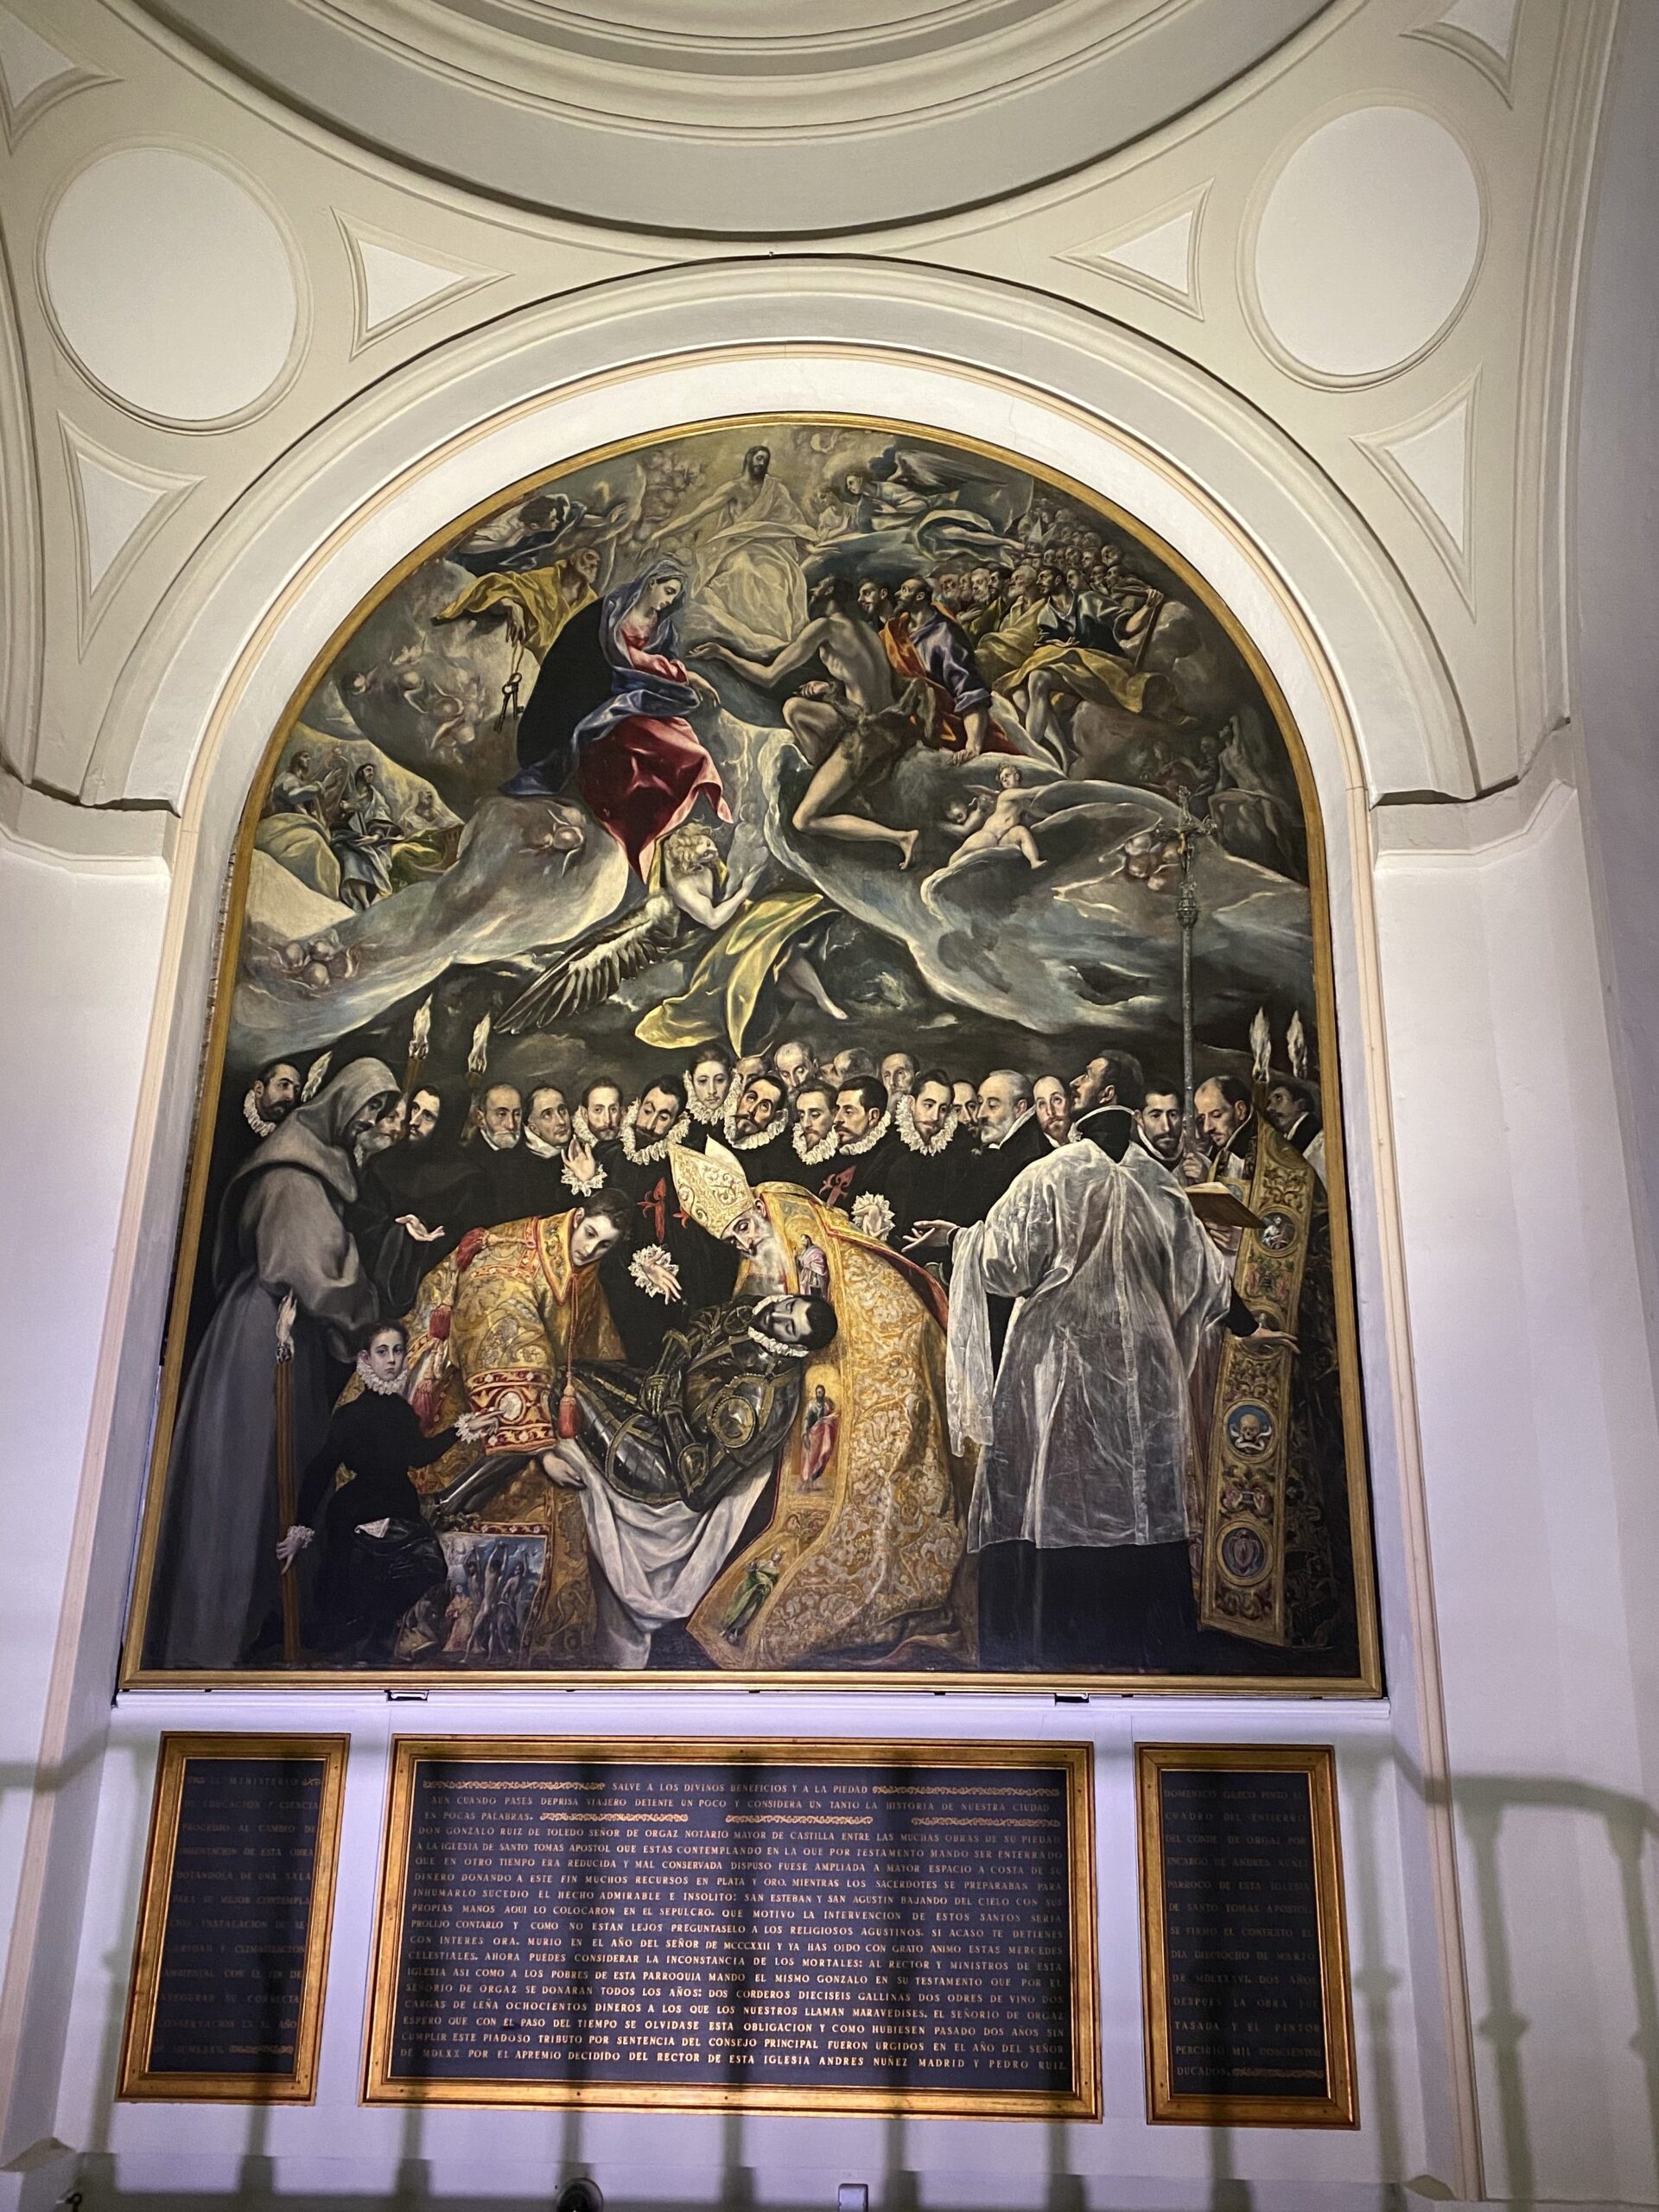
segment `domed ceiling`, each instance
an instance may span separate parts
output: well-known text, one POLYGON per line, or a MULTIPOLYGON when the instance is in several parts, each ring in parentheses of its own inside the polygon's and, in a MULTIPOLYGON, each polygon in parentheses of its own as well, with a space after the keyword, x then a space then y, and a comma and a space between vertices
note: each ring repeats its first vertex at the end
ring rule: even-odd
POLYGON ((148 0, 151 12, 288 105, 413 168, 535 208, 632 228, 747 237, 844 232, 914 220, 1007 195, 1116 150, 1207 98, 1275 50, 1324 10, 1329 0, 148 0))

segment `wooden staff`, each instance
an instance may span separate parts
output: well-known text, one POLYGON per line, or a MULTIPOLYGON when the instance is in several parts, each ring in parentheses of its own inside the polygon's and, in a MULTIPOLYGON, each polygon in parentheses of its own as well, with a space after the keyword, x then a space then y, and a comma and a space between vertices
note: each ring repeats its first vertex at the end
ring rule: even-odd
MULTIPOLYGON (((293 1347, 292 1329, 297 1309, 292 1292, 285 1294, 278 1309, 274 1382, 276 1437, 276 1474, 280 1535, 284 1536, 297 1520, 297 1484, 294 1446, 293 1347)), ((284 1664, 297 1667, 302 1657, 300 1597, 292 1559, 282 1567, 279 1582, 282 1611, 284 1664)))

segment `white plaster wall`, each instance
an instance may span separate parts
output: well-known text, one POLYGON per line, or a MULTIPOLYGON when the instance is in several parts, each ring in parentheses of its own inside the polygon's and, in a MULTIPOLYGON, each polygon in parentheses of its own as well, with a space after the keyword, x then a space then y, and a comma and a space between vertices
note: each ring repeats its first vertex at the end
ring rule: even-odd
POLYGON ((1554 784, 1521 829, 1471 854, 1385 855, 1377 872, 1405 1247, 1444 1673, 1447 1736, 1480 2065, 1484 2170, 1494 2195, 1654 2202, 1656 2087, 1649 2047, 1654 1969, 1632 1899, 1652 1891, 1651 1852, 1625 1886, 1645 1831, 1639 1711, 1653 1634, 1650 1549, 1632 1545, 1624 1502, 1651 1488, 1656 1440, 1627 1178, 1618 1143, 1580 810, 1570 790, 1554 784))
MULTIPOLYGON (((63 1740, 41 1738, 52 1675, 80 1630, 74 1587, 92 1537, 86 1507, 99 1488, 85 1465, 122 1210, 127 1183, 168 886, 161 864, 54 861, 0 834, 0 1014, 7 1041, 0 1073, 0 1389, 8 1408, 1 1451, 6 1599, 0 1636, 0 1905, 9 1921, 33 1893, 53 1802, 71 1799, 87 1833, 97 1801, 97 1762, 62 1758, 63 1740)), ((50 2035, 0 2053, 0 2064, 31 2071, 49 2093, 60 2053, 50 2035)))

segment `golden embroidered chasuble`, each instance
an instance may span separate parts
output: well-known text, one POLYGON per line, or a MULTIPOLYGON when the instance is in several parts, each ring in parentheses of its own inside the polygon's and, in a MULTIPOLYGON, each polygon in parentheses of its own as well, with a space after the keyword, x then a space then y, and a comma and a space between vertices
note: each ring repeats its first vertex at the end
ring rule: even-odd
MULTIPOLYGON (((819 1382, 839 1409, 839 1431, 827 1458, 806 1480, 798 1427, 780 1458, 773 1513, 766 1528, 728 1561, 691 1617, 690 1633, 717 1665, 731 1670, 855 1669, 973 1662, 972 1597, 963 1587, 967 1471, 950 1451, 945 1413, 944 1297, 931 1279, 794 1186, 768 1183, 759 1192, 787 1258, 787 1288, 797 1289, 796 1256, 808 1244, 825 1254, 839 1329, 834 1344, 806 1362, 802 1399, 810 1405, 819 1382)), ((778 1287, 757 1281, 746 1261, 736 1294, 778 1287)))

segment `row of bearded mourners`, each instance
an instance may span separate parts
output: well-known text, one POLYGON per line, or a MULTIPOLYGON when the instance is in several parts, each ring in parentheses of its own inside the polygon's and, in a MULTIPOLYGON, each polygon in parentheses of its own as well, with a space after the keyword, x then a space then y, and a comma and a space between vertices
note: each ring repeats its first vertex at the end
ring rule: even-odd
MULTIPOLYGON (((1190 1576, 1194 1380, 1223 1332, 1290 1354, 1290 1333, 1242 1300, 1233 1281, 1239 1240, 1205 1230, 1185 1190, 1226 1182, 1247 1198, 1264 1109, 1278 1156, 1322 1168, 1316 1096, 1303 1082, 1207 1078, 1192 1115, 1128 1055, 1101 1053, 1070 1081, 996 1068, 974 1085, 893 1053, 880 1067, 855 1047, 823 1064, 804 1038, 735 1066, 713 1050, 625 1102, 618 1084, 480 1088, 452 1144, 442 1088, 403 1090, 381 1062, 353 1061, 306 1104, 287 1063, 262 1070, 242 1104, 253 1145, 225 1185, 212 1235, 212 1313, 192 1350, 170 1444, 145 1656, 159 1668, 497 1661, 537 1665, 1205 1670, 1229 1639, 1199 1626, 1190 1576), (498 1579, 516 1578, 513 1641, 410 1635, 455 1574, 446 1529, 541 1529, 534 1590, 524 1555, 502 1554, 498 1579), (1056 1223, 1072 1243, 1066 1297, 1053 1298, 1056 1223), (302 1635, 283 1625, 283 1581, 302 1588, 302 1635), (283 1339, 286 1414, 276 1420, 271 1375, 283 1339)), ((504 1590, 450 1591, 450 1605, 500 1612, 504 1590)))

